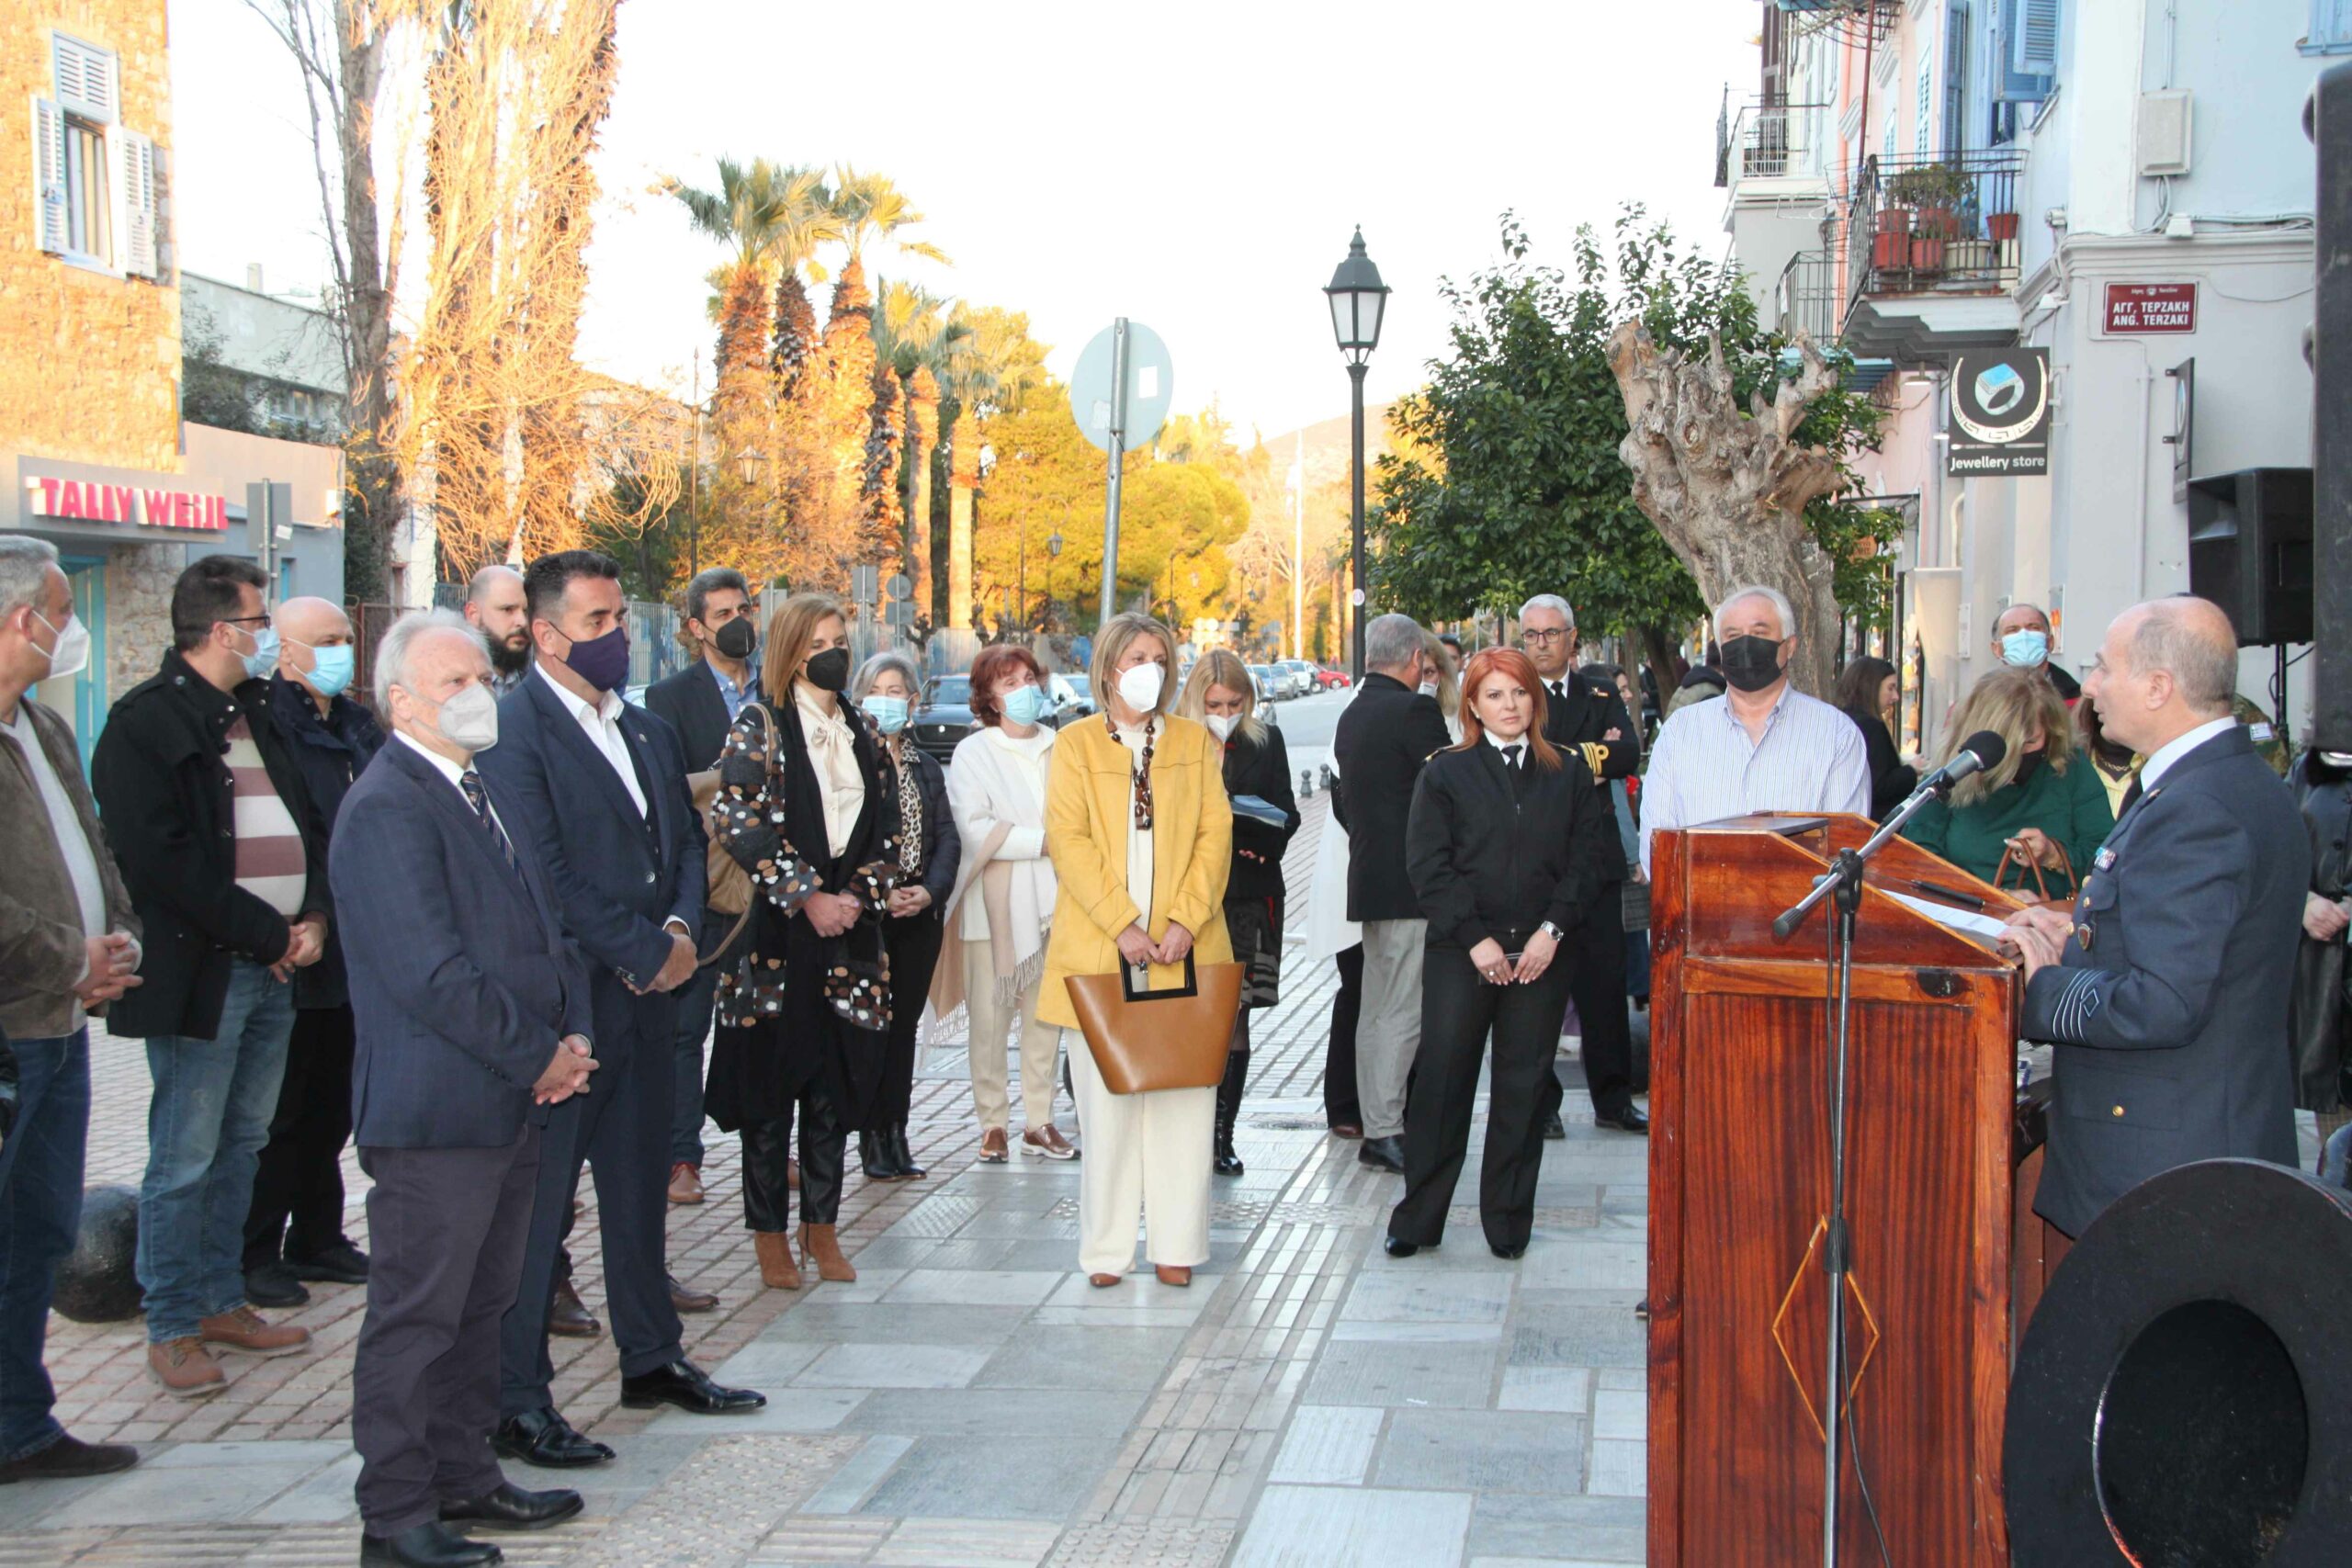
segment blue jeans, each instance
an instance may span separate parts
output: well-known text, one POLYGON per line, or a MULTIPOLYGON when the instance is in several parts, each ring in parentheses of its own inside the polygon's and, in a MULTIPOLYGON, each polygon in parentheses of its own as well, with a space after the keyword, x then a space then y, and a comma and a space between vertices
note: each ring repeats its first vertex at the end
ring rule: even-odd
POLYGON ((240 960, 234 964, 216 1038, 153 1035, 146 1043, 153 1087, 149 1117, 150 1158, 141 1190, 137 1273, 145 1294, 148 1337, 153 1344, 198 1334, 199 1320, 231 1311, 246 1303, 242 1262, 243 1232, 258 1161, 277 1101, 294 1015, 292 990, 264 965, 240 960))
POLYGON ((47 1449, 64 1434, 51 1414, 55 1392, 43 1365, 43 1347, 57 1265, 75 1246, 82 1203, 90 1094, 87 1030, 69 1036, 14 1041, 19 1073, 19 1106, 15 1128, 0 1150, 0 1463, 15 1461, 47 1449))

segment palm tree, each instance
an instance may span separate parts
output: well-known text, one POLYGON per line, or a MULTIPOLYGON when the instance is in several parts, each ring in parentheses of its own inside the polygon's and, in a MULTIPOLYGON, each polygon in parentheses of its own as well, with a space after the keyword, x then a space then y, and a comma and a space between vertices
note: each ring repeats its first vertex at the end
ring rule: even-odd
POLYGON ((843 238, 832 192, 826 186, 820 171, 797 167, 785 170, 770 255, 776 271, 773 311, 775 328, 770 365, 781 395, 788 398, 798 394, 801 369, 818 342, 813 309, 801 278, 804 271, 811 281, 823 281, 827 272, 817 257, 818 248, 843 238))
POLYGON ((763 351, 767 324, 767 284, 784 208, 786 172, 761 158, 747 166, 723 157, 718 163, 718 184, 715 191, 690 187, 673 175, 662 186, 685 207, 695 228, 729 246, 732 254, 713 277, 718 299, 715 405, 720 427, 741 435, 761 403, 763 351))
POLYGON ((939 398, 938 376, 968 328, 942 315, 944 300, 916 285, 889 281, 882 285, 872 330, 881 367, 897 378, 903 426, 899 441, 899 486, 904 529, 903 568, 916 581, 915 602, 930 607, 931 552, 929 451, 935 441, 939 398))

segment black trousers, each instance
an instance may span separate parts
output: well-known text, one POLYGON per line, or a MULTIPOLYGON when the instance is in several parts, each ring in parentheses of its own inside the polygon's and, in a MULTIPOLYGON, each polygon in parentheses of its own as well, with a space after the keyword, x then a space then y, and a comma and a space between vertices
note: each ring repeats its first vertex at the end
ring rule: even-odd
POLYGON ((311 1258, 344 1239, 345 1188, 340 1158, 352 1130, 352 1072, 355 1045, 354 1013, 346 1007, 299 1010, 295 1015, 278 1100, 257 1166, 244 1233, 243 1267, 249 1271, 281 1259, 311 1258))
POLYGON ((882 1073, 865 1131, 887 1131, 905 1123, 910 1116, 918 1026, 943 945, 944 929, 940 911, 930 908, 906 918, 885 918, 883 929, 889 964, 892 997, 892 1021, 885 1043, 882 1073))
MULTIPOLYGON (((1570 988, 1566 964, 1556 961, 1533 984, 1488 985, 1459 948, 1430 946, 1424 958, 1420 1045, 1404 1132, 1407 1191, 1388 1222, 1390 1235, 1423 1247, 1440 1243, 1466 1151, 1482 1059, 1490 1031, 1493 1043, 1488 1125, 1480 1180, 1479 1205, 1485 1235, 1492 1247, 1524 1247, 1531 1232, 1545 1111, 1556 1104, 1558 1092, 1553 1065, 1570 988)), ((1518 952, 1526 933, 1496 933, 1507 951, 1518 952)))
POLYGON ((1356 1040, 1363 992, 1363 950, 1360 942, 1339 953, 1334 958, 1340 980, 1332 1000, 1324 1085, 1327 1126, 1363 1125, 1356 1075, 1356 1040))
POLYGON ((683 1357, 682 1327, 666 1283, 667 1187, 673 1085, 673 1033, 598 1040, 601 1064, 588 1091, 553 1108, 546 1129, 517 1296, 501 1329, 501 1411, 508 1416, 551 1406, 552 1367, 546 1337, 559 1257, 583 1161, 592 1162, 604 1256, 605 1289, 623 1376, 648 1372, 683 1357))
MULTIPOLYGON (((835 1224, 843 1182, 847 1134, 820 1085, 811 1084, 797 1104, 800 1122, 800 1213, 805 1224, 835 1224)), ((744 1200, 748 1229, 783 1234, 790 1229, 791 1193, 787 1171, 792 1147, 793 1114, 789 1111, 781 1117, 749 1122, 741 1128, 744 1200)))
POLYGON ((1626 945, 1623 936, 1623 885, 1616 882, 1604 887, 1589 907, 1585 924, 1568 935, 1559 956, 1573 967, 1571 991, 1579 1017, 1582 1056, 1591 1103, 1597 1115, 1614 1115, 1631 1106, 1632 1046, 1628 1010, 1626 945))
POLYGON ((487 1495, 503 1481, 490 1442, 499 1412, 500 1321, 514 1303, 541 1157, 541 1130, 526 1124, 512 1145, 499 1148, 362 1148, 359 1162, 375 1183, 368 1198, 371 1257, 367 1307, 353 1369, 353 1440, 362 1462, 355 1492, 368 1533, 388 1537, 437 1518, 440 1503, 487 1495))

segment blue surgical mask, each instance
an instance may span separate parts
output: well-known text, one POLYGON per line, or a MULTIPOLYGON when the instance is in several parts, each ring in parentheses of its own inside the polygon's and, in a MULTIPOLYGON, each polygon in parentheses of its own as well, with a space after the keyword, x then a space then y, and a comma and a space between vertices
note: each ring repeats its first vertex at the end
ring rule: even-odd
POLYGON ((1005 694, 1001 703, 1003 716, 1007 721, 1024 726, 1033 726, 1039 722, 1050 706, 1048 695, 1041 686, 1031 684, 1019 687, 1005 694))
POLYGON ((350 645, 318 647, 297 643, 311 654, 313 668, 303 676, 304 681, 322 696, 332 698, 343 693, 349 685, 356 670, 356 651, 350 645))
POLYGON ((2007 634, 2000 639, 2004 661, 2010 666, 2028 668, 2037 667, 2046 662, 2049 652, 2049 639, 2047 634, 2039 630, 2024 629, 2007 634))
POLYGON ((883 736, 898 734, 907 724, 910 715, 910 705, 906 699, 895 696, 868 694, 860 705, 883 736))
POLYGON ((274 626, 266 626, 252 634, 255 643, 255 650, 242 657, 247 677, 257 680, 266 679, 276 668, 280 649, 279 635, 274 626))

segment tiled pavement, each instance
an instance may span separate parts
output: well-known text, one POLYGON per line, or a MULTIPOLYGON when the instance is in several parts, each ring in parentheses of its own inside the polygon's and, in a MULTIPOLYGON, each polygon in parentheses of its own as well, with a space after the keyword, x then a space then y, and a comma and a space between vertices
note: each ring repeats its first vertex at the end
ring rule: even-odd
MULTIPOLYGON (((1398 1262, 1378 1249, 1396 1185, 1321 1131, 1320 1071, 1332 976, 1300 960, 1288 966, 1285 1002, 1262 1027, 1239 1142, 1249 1174, 1216 1185, 1211 1259, 1187 1291, 1140 1277, 1095 1292, 1075 1269, 1077 1173, 1070 1166, 978 1167, 960 1049, 940 1048, 918 1085, 915 1132, 930 1180, 850 1187, 842 1225, 861 1280, 785 1293, 762 1290, 741 1227, 736 1149, 713 1140, 706 1206, 671 1211, 673 1268, 723 1298, 721 1312, 688 1320, 690 1355, 770 1396, 764 1411, 729 1421, 620 1410, 611 1343, 558 1341, 559 1400, 575 1420, 621 1450, 616 1465, 558 1476, 511 1466, 518 1483, 579 1484, 590 1502, 585 1521, 541 1536, 502 1539, 510 1562, 546 1565, 1067 1564, 1624 1563, 1643 1558, 1644 1339, 1631 1308, 1643 1292, 1646 1206, 1644 1142, 1571 1122, 1569 1143, 1547 1145, 1534 1245, 1513 1265, 1486 1252, 1472 1208, 1457 1207, 1446 1248, 1398 1262)), ((346 1564, 356 1556, 345 1388, 363 1291, 314 1286, 315 1355, 232 1367, 229 1392, 195 1407, 162 1397, 144 1381, 139 1325, 51 1326, 63 1417, 79 1435, 141 1442, 147 1461, 119 1478, 0 1489, 0 1564, 346 1564)), ((134 1183, 143 1155, 144 1064, 135 1045, 101 1044, 90 1180, 134 1183)), ((593 1307, 599 1268, 593 1200, 574 1240, 593 1307)), ((1317 796, 1291 859, 1299 896, 1324 807, 1317 796)))

